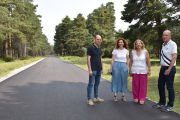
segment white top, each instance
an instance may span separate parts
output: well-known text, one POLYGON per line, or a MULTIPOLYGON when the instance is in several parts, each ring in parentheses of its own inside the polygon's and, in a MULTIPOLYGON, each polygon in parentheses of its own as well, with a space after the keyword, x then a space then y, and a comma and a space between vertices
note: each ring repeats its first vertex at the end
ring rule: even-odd
POLYGON ((132 52, 133 58, 133 62, 131 71, 132 73, 141 74, 147 74, 148 72, 148 68, 146 62, 146 56, 147 50, 142 50, 140 55, 138 58, 136 50, 133 50, 132 52))
MULTIPOLYGON (((165 45, 165 43, 163 43, 161 53, 161 61, 160 62, 162 66, 169 66, 171 62, 172 56, 172 54, 177 53, 177 47, 176 43, 171 40, 165 45)), ((174 66, 176 66, 176 62, 175 60, 174 66)))
POLYGON ((114 56, 115 54, 115 61, 124 62, 126 63, 127 61, 127 55, 129 55, 129 49, 128 51, 125 47, 123 50, 118 49, 114 49, 112 53, 114 56))

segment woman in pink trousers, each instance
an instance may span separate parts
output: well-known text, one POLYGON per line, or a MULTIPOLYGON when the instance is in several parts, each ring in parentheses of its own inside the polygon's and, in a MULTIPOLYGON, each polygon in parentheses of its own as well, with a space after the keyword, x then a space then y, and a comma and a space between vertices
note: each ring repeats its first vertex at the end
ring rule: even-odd
POLYGON ((148 75, 152 74, 151 73, 151 66, 149 54, 145 47, 144 43, 140 40, 136 40, 134 43, 134 50, 131 51, 130 61, 129 70, 129 75, 132 76, 132 84, 133 96, 134 102, 138 103, 139 102, 140 104, 144 104, 146 98, 147 92, 148 75), (146 63, 147 60, 147 65, 146 63), (148 68, 147 66, 148 63, 148 68))

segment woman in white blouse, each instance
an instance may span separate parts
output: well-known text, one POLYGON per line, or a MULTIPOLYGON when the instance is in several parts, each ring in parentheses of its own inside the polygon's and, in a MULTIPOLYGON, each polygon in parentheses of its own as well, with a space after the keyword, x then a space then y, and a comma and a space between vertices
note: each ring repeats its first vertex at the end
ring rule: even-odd
POLYGON ((114 92, 114 101, 118 101, 117 98, 117 93, 120 92, 122 93, 122 100, 125 101, 126 101, 125 97, 124 96, 127 91, 127 81, 128 75, 129 59, 129 48, 127 43, 123 38, 119 38, 116 43, 116 48, 113 50, 112 55, 111 65, 110 72, 108 73, 112 74, 112 78, 111 87, 110 91, 113 92, 114 92))
POLYGON ((149 54, 145 47, 144 43, 140 40, 136 40, 134 43, 134 49, 131 53, 130 62, 129 71, 129 75, 132 76, 132 86, 134 102, 138 103, 139 102, 140 104, 144 104, 146 98, 147 92, 147 82, 148 76, 146 76, 151 74, 151 69, 150 71, 151 66, 149 54), (147 68, 146 62, 147 61, 148 66, 147 68))

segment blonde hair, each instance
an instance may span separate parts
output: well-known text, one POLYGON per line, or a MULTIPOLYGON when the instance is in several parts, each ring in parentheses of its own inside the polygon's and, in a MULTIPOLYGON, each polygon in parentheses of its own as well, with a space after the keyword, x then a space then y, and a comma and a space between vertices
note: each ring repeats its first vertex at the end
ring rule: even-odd
POLYGON ((142 41, 138 39, 138 41, 137 39, 134 43, 134 50, 138 49, 136 48, 136 44, 139 40, 140 43, 141 41, 142 47, 141 49, 145 50, 146 49, 144 44, 143 41, 142 41))

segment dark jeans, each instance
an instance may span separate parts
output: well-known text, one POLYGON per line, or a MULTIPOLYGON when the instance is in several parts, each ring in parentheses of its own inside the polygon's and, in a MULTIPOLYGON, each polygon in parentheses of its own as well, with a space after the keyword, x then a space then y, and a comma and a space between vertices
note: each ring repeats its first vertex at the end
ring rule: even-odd
POLYGON ((87 96, 89 101, 91 99, 91 95, 93 83, 94 85, 94 98, 98 98, 98 87, 100 82, 101 74, 101 70, 99 71, 93 71, 92 70, 93 74, 92 76, 89 76, 89 82, 87 88, 87 96), (95 84, 94 84, 94 80, 95 80, 95 84))
POLYGON ((176 71, 176 67, 174 65, 172 68, 169 74, 170 75, 164 75, 164 73, 168 68, 168 66, 162 66, 160 70, 158 82, 159 95, 160 97, 159 103, 162 103, 160 104, 165 105, 166 103, 165 87, 165 82, 167 87, 168 93, 168 95, 169 101, 167 105, 173 107, 174 99, 175 99, 174 86, 174 79, 176 71))

